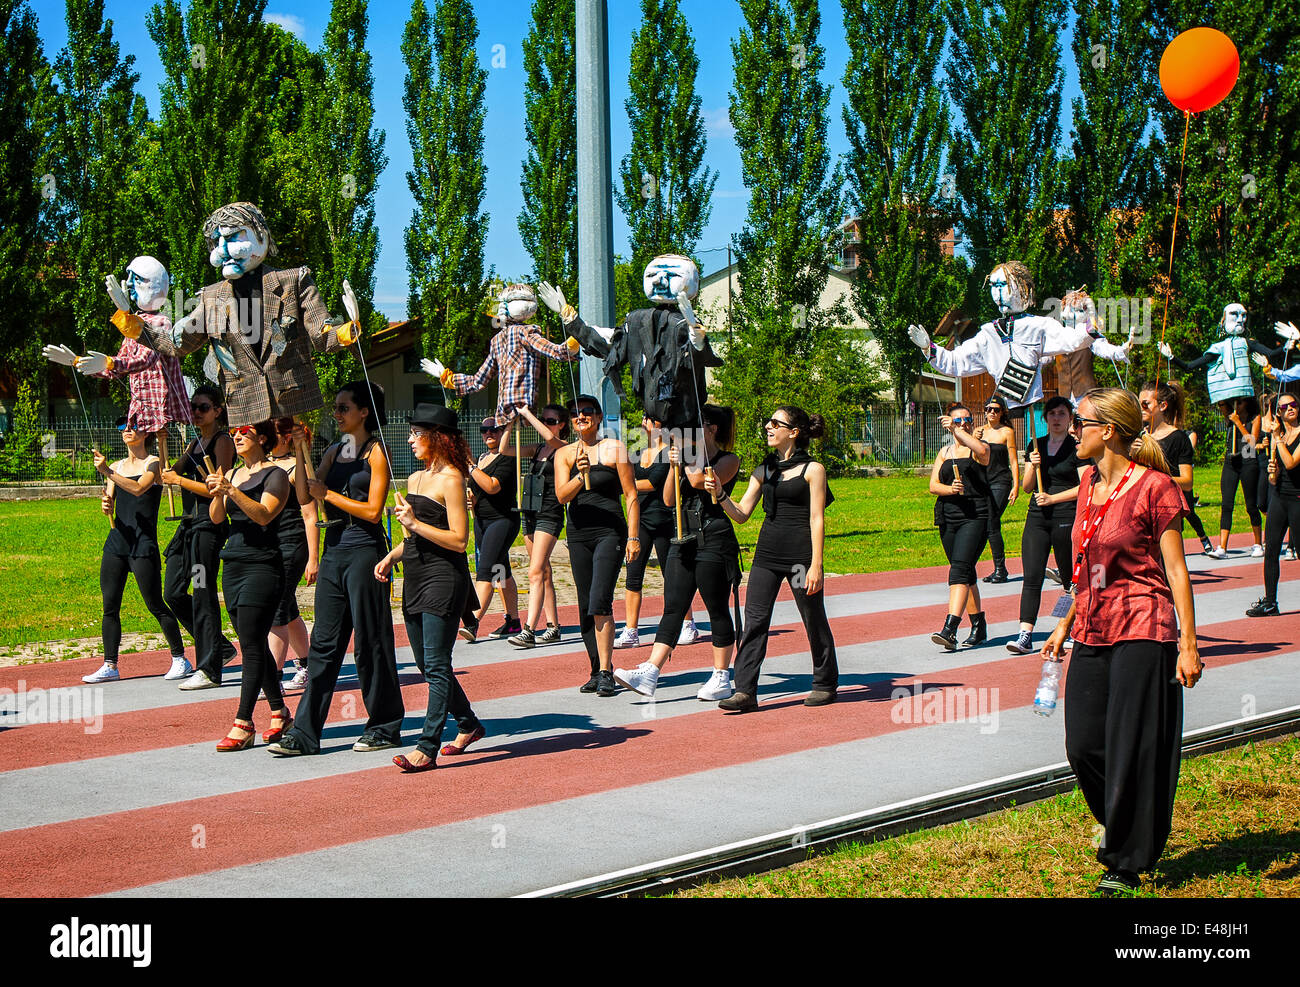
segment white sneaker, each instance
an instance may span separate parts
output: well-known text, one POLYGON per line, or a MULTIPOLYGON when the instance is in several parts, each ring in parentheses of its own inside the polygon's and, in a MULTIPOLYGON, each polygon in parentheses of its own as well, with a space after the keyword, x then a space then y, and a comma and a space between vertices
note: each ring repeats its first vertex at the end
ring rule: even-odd
POLYGON ((177 680, 185 678, 191 675, 194 670, 192 666, 184 656, 173 656, 172 663, 170 669, 164 676, 164 680, 177 680))
POLYGON ((634 627, 625 626, 616 639, 613 645, 614 649, 623 649, 639 647, 639 636, 638 629, 634 627))
POLYGON ((1221 547, 1215 547, 1214 549, 1206 553, 1209 557, 1217 559, 1224 559, 1228 557, 1228 552, 1221 547))
POLYGON ((115 664, 104 662, 100 668, 95 672, 89 675, 83 676, 82 681, 89 684, 93 684, 111 681, 116 681, 120 679, 120 674, 115 664))
POLYGON ((287 687, 292 690, 301 690, 305 688, 308 680, 308 669, 304 666, 299 666, 293 678, 287 687))
POLYGON ((714 669, 710 679, 697 691, 697 698, 702 701, 718 701, 732 697, 733 691, 729 669, 714 669))
POLYGON ((650 662, 643 662, 636 669, 629 671, 621 669, 614 669, 613 674, 614 678, 629 689, 643 696, 652 697, 655 692, 659 675, 659 669, 650 662))
POLYGON ((1251 557, 1257 558, 1265 556, 1264 550, 1261 544, 1255 544, 1252 548, 1251 553, 1251 557))
POLYGON ((220 687, 219 684, 212 680, 206 673, 201 670, 196 670, 190 678, 189 678, 178 687, 180 691, 193 691, 220 687))
POLYGON ((677 645, 689 645, 698 641, 701 635, 692 618, 683 623, 679 636, 677 645))

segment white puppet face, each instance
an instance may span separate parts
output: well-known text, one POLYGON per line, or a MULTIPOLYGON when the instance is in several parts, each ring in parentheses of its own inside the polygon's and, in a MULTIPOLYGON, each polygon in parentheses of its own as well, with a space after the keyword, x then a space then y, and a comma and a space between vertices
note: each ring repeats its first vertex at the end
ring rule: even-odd
POLYGON ((1247 315, 1245 307, 1238 303, 1232 303, 1224 308, 1222 322, 1225 334, 1229 336, 1238 336, 1243 335, 1246 329, 1246 321, 1247 315))
POLYGON ((643 287, 647 299, 658 304, 675 303, 678 292, 684 292, 689 299, 694 299, 698 291, 699 281, 698 269, 692 260, 680 255, 659 255, 648 264, 643 275, 643 287))
POLYGON ((155 312, 161 308, 165 301, 170 288, 169 274, 163 265, 157 259, 150 256, 140 256, 132 260, 127 269, 127 291, 131 300, 140 311, 155 312))
POLYGON ((1005 315, 1023 312, 1029 307, 1029 301, 1008 275, 1005 267, 998 267, 990 274, 989 283, 991 297, 1001 314, 1005 315))
POLYGON ((502 289, 498 297, 497 318, 503 323, 525 323, 531 321, 537 310, 537 299, 531 287, 521 284, 511 284, 502 289))
POLYGON ((215 237, 216 243, 209 255, 210 265, 220 269, 223 279, 234 280, 254 270, 263 262, 268 252, 268 241, 248 226, 223 226, 217 228, 215 237))

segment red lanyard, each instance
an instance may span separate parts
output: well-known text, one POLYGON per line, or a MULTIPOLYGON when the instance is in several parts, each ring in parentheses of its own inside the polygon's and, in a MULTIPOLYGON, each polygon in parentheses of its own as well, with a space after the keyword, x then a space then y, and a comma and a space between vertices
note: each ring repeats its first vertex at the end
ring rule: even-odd
POLYGON ((1092 511, 1091 494, 1091 483, 1088 500, 1085 506, 1082 538, 1073 568, 1072 585, 1077 593, 1082 569, 1089 544, 1097 532, 1109 508, 1122 491, 1134 470, 1136 462, 1131 463, 1112 493, 1101 506, 1095 520, 1089 520, 1092 511))

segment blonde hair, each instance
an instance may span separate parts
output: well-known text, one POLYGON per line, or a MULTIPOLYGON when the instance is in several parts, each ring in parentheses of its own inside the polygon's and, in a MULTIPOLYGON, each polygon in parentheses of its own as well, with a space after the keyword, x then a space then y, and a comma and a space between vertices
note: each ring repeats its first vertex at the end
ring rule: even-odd
POLYGON ((1129 391, 1119 388, 1096 388, 1084 395, 1096 411, 1100 420, 1113 426, 1120 441, 1126 457, 1145 467, 1172 475, 1169 465, 1158 442, 1143 430, 1143 426, 1140 407, 1136 399, 1129 391), (1129 449, 1140 436, 1140 441, 1135 455, 1129 456, 1129 449))

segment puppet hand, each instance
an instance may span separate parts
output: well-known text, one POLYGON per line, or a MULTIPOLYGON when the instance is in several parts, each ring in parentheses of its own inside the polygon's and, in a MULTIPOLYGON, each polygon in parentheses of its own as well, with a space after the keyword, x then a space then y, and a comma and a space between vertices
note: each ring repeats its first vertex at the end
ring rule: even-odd
POLYGON ((1168 360, 1172 359, 1172 352, 1168 344, 1161 340, 1157 345, 1160 354, 1168 360))
POLYGON ((337 337, 341 345, 345 347, 350 346, 357 342, 359 338, 360 332, 358 323, 352 321, 335 327, 337 337))
POLYGON ((917 325, 910 325, 907 330, 910 338, 917 347, 928 354, 931 346, 931 340, 927 331, 923 328, 917 325))
POLYGON ((105 284, 109 297, 119 311, 130 312, 132 307, 126 288, 126 282, 119 282, 114 276, 110 275, 105 277, 105 284))
POLYGON ((564 342, 564 344, 569 351, 575 354, 579 352, 581 345, 575 337, 569 335, 564 342))
POLYGON ((345 279, 342 284, 342 299, 346 313, 352 323, 359 325, 359 308, 355 294, 348 280, 345 279))
POLYGON ((193 311, 175 323, 173 327, 173 339, 178 342, 187 334, 195 333, 204 334, 205 328, 204 305, 200 303, 193 311))
POLYGON ((1135 343, 1136 331, 1135 327, 1130 327, 1127 339, 1123 346, 1125 357, 1129 355, 1135 343))
POLYGON ((1279 322, 1275 324, 1275 332, 1281 338, 1287 339, 1293 343, 1300 341, 1300 331, 1294 323, 1285 323, 1279 322))
POLYGON ((691 327, 695 328, 700 325, 699 321, 695 314, 690 301, 684 291, 679 291, 676 296, 676 300, 681 313, 691 327))
POLYGON ((1252 353, 1251 357, 1254 363, 1266 374, 1271 374, 1271 366, 1270 362, 1266 356, 1260 353, 1252 353))
POLYGON ((85 356, 78 358, 76 362, 76 369, 84 375, 92 375, 101 373, 112 369, 113 362, 112 358, 100 352, 91 350, 85 356))
POLYGON ((441 362, 437 360, 423 359, 420 364, 422 371, 429 375, 440 379, 446 368, 441 362))
POLYGON ((42 354, 48 360, 66 366, 75 366, 78 359, 77 354, 65 345, 50 345, 43 347, 42 354))
POLYGON ((539 300, 555 313, 559 314, 564 310, 567 304, 564 294, 559 288, 553 286, 547 282, 543 281, 537 286, 536 293, 539 300))

